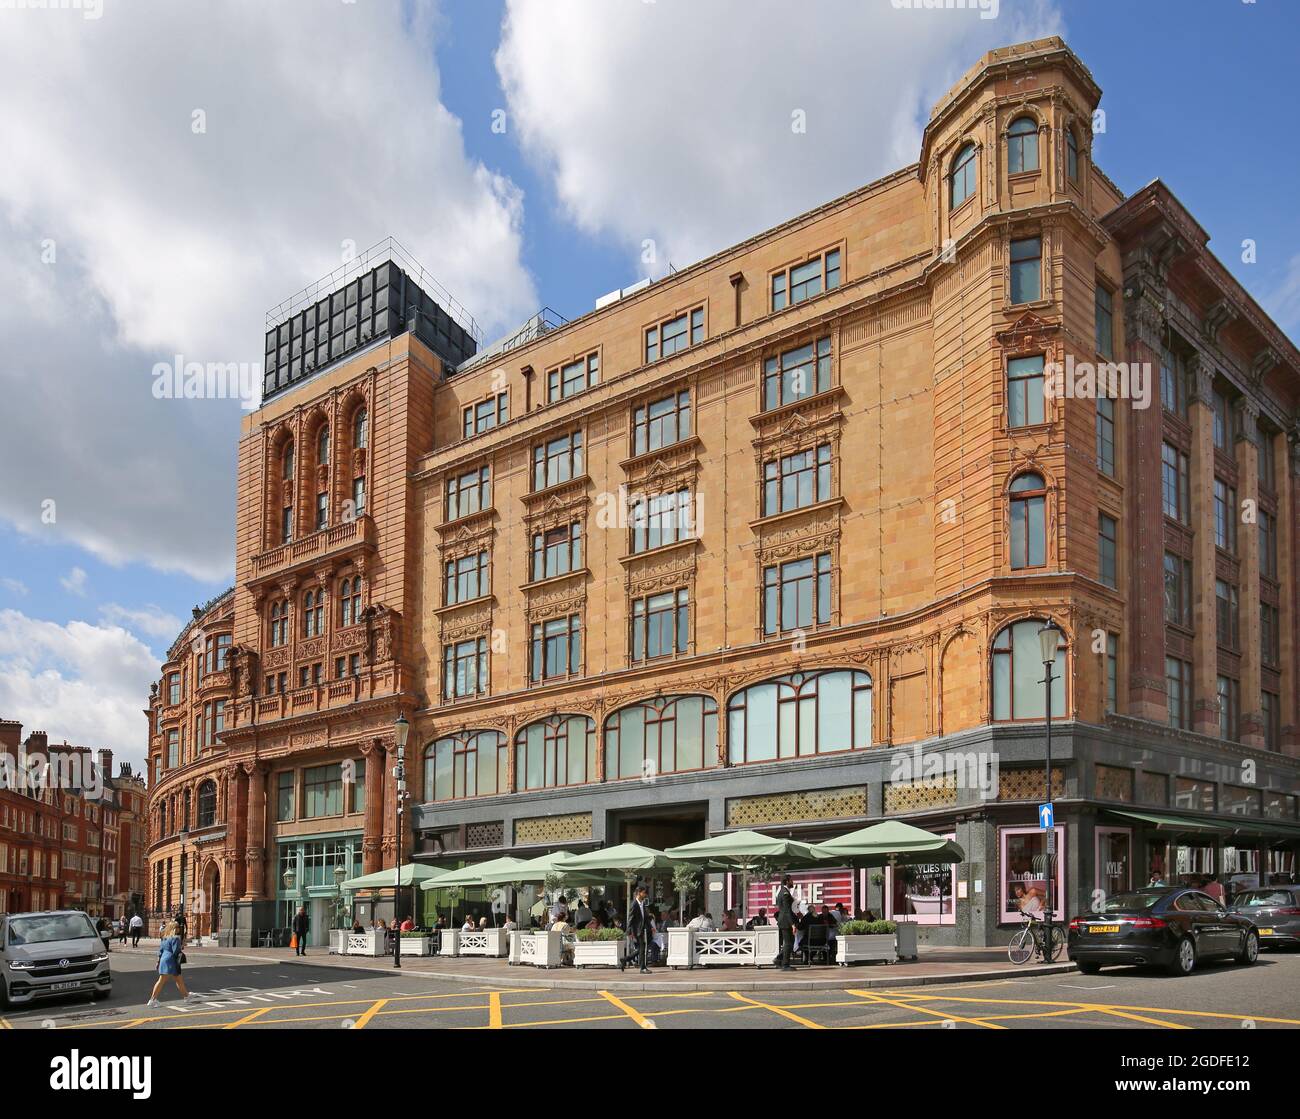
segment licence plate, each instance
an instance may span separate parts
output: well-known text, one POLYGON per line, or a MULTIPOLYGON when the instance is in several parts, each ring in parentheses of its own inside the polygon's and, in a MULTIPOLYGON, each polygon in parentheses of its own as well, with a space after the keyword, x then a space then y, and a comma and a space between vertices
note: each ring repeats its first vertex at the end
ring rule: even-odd
POLYGON ((1275 929, 1271 927, 1261 928, 1258 931, 1261 936, 1270 936, 1275 935, 1275 929))
POLYGON ((1120 930, 1120 925, 1116 924, 1110 925, 1096 925, 1088 926, 1087 931, 1092 934, 1105 933, 1118 933, 1120 930))
POLYGON ((71 981, 53 984, 50 989, 55 991, 79 988, 82 985, 80 980, 75 981, 71 981))

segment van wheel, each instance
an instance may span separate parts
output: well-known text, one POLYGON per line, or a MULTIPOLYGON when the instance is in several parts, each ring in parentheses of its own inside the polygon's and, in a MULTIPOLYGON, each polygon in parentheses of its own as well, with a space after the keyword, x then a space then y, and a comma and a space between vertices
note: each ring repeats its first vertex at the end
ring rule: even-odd
POLYGON ((1169 965, 1169 972, 1174 975, 1186 975, 1191 973, 1196 966, 1197 954, 1194 942, 1190 937, 1183 937, 1177 945, 1174 961, 1169 965))

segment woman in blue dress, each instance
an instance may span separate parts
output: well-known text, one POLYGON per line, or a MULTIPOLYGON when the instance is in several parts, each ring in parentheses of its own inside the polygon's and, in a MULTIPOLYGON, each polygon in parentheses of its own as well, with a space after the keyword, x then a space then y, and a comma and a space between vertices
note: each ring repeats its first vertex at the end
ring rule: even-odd
POLYGON ((179 933, 179 925, 174 921, 170 921, 163 930, 159 952, 158 977, 146 1006, 153 1007, 161 1006, 158 997, 170 978, 174 980, 181 994, 186 1001, 193 1001, 199 997, 195 994, 188 992, 183 978, 181 960, 183 949, 183 939, 179 933))

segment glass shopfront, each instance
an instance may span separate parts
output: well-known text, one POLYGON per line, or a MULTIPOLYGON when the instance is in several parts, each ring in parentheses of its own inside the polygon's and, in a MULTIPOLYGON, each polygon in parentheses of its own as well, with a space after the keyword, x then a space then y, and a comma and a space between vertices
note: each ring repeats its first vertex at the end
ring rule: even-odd
POLYGON ((350 879, 362 874, 362 834, 356 832, 315 838, 280 840, 277 851, 275 888, 277 928, 289 928, 299 906, 306 907, 309 920, 309 946, 327 946, 329 931, 350 915, 349 894, 340 895, 335 879, 334 866, 344 866, 350 879), (286 873, 292 873, 293 889, 286 886, 286 873))
POLYGON ((1132 830, 1127 828, 1098 828, 1096 832, 1096 868, 1094 888, 1102 896, 1093 902, 1133 889, 1132 861, 1133 847, 1132 830))
MULTIPOLYGON (((1000 918, 1003 923, 1019 924, 1026 915, 1042 917, 1046 911, 1047 884, 1045 831, 1037 827, 999 828, 1000 864, 1000 918)), ((1053 857, 1052 910, 1054 919, 1064 919, 1065 825, 1056 825, 1055 830, 1056 853, 1053 857)))
MULTIPOLYGON (((906 920, 924 924, 955 925, 955 899, 953 883, 954 864, 919 864, 885 869, 884 895, 885 899, 885 918, 893 920, 906 920)), ((940 833, 944 839, 955 842, 955 832, 940 833)))

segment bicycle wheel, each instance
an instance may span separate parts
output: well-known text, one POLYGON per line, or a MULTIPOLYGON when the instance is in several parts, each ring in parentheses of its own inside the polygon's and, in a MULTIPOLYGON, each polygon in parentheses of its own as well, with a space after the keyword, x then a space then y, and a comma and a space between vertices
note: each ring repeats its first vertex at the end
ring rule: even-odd
POLYGON ((1008 955, 1011 962, 1017 965, 1021 965, 1027 962, 1034 954, 1034 943, 1032 932, 1028 927, 1016 933, 1008 945, 1008 955))
POLYGON ((1066 945, 1067 938, 1064 930, 1058 925, 1053 925, 1051 939, 1051 961, 1055 961, 1059 959, 1066 945))

